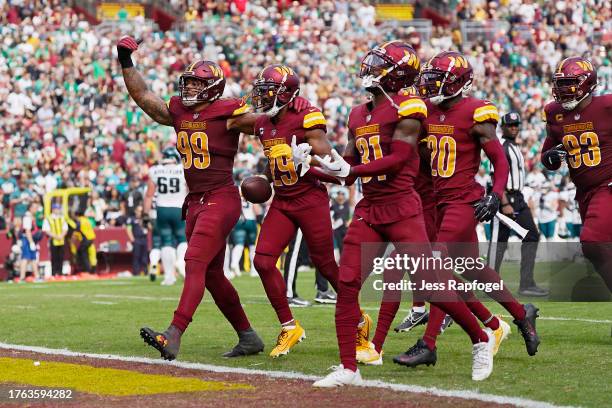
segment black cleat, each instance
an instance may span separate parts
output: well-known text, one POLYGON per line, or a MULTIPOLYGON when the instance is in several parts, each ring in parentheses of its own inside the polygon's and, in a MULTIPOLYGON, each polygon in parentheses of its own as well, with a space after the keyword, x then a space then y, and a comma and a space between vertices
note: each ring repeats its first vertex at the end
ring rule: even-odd
POLYGON ((433 364, 435 366, 437 359, 436 347, 434 350, 430 350, 422 339, 419 339, 416 344, 404 353, 393 358, 394 363, 410 367, 416 367, 425 363, 428 366, 433 364))
POLYGON ((451 316, 447 314, 444 319, 441 325, 440 330, 440 334, 442 334, 446 329, 452 325, 453 321, 452 317, 451 316))
POLYGON ((539 309, 532 304, 525 304, 524 307, 526 314, 524 319, 520 321, 516 320, 513 321, 518 327, 521 334, 524 339, 527 351, 530 356, 534 356, 537 353, 540 342, 536 329, 536 318, 539 317, 538 314, 539 309))
POLYGON ((261 353, 264 349, 264 344, 262 340, 255 331, 251 328, 244 331, 238 332, 239 341, 237 345, 231 350, 221 355, 226 358, 230 358, 251 355, 261 353))
POLYGON ((394 328, 394 332, 408 332, 413 328, 419 325, 423 325, 427 323, 429 314, 427 311, 423 312, 416 312, 412 309, 410 312, 398 326, 394 328))
POLYGON ((175 327, 171 325, 165 332, 161 333, 155 331, 147 327, 141 328, 140 335, 147 344, 153 347, 160 352, 163 359, 170 361, 176 359, 179 351, 182 332, 175 327))

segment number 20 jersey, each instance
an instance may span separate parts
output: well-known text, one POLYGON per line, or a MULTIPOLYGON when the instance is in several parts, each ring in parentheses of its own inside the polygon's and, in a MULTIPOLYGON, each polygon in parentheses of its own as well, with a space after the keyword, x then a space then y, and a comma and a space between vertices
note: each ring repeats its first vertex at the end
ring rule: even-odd
POLYGON ((480 163, 481 147, 478 138, 470 133, 474 125, 488 122, 496 125, 499 119, 498 109, 494 105, 487 101, 472 97, 466 97, 447 110, 443 110, 427 101, 428 116, 424 123, 421 142, 426 142, 431 154, 431 171, 437 204, 454 203, 471 203, 483 197, 484 189, 475 179, 480 163))
POLYGON ((562 143, 568 153, 567 159, 570 175, 577 189, 576 197, 579 199, 595 188, 612 182, 612 95, 593 96, 591 103, 581 111, 576 110, 566 111, 557 102, 551 102, 544 107, 545 119, 549 128, 548 136, 556 145, 562 143))
POLYGON ((155 202, 157 207, 164 207, 181 208, 187 193, 187 189, 183 173, 183 166, 180 164, 159 164, 149 168, 149 178, 156 186, 155 202))
POLYGON ((227 186, 234 186, 232 175, 234 160, 237 151, 240 132, 227 130, 227 119, 249 112, 250 108, 242 99, 218 99, 202 110, 198 112, 184 106, 177 95, 170 99, 168 105, 173 121, 173 126, 177 134, 177 149, 181 156, 184 170, 184 174, 190 193, 201 193, 227 186))

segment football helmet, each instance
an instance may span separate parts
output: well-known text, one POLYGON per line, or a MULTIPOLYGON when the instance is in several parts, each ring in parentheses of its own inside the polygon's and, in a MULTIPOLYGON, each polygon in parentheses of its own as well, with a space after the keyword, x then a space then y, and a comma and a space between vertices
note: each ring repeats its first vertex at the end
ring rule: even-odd
POLYGON ((222 95, 226 82, 223 71, 219 65, 210 61, 196 61, 188 66, 179 79, 179 95, 184 106, 192 106, 200 103, 211 102, 217 99, 222 95))
POLYGON ((300 81, 298 76, 293 69, 287 66, 278 64, 274 64, 266 67, 262 70, 253 83, 252 100, 253 106, 257 112, 261 112, 273 117, 285 106, 294 100, 299 93, 300 87, 300 81))
POLYGON ((428 99, 435 105, 441 104, 444 100, 449 99, 468 91, 471 87, 473 79, 473 69, 465 56, 458 52, 452 51, 444 51, 431 58, 423 67, 423 69, 419 77, 418 86, 420 96, 428 99))
POLYGON ((403 88, 407 88, 413 85, 420 71, 420 61, 413 48, 405 42, 399 41, 391 41, 377 46, 368 52, 362 61, 359 76, 362 80, 362 86, 371 92, 376 89, 379 88, 386 92, 398 92, 403 88))
POLYGON ((565 59, 559 63, 553 75, 552 84, 552 91, 555 101, 560 104, 566 110, 572 110, 583 100, 593 92, 597 85, 597 74, 590 61, 581 57, 571 57, 565 59))
POLYGON ((166 147, 162 152, 162 163, 167 163, 174 164, 179 163, 181 162, 181 158, 178 152, 175 147, 166 147))

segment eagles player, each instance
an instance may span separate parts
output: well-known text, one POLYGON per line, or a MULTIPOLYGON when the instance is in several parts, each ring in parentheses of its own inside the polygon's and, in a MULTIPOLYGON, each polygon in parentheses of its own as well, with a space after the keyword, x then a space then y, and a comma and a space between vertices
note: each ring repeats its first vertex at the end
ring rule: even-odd
POLYGON ((154 241, 154 247, 158 244, 161 248, 161 260, 164 272, 164 279, 161 285, 172 285, 176 282, 175 267, 183 277, 185 273, 185 265, 184 258, 187 247, 185 232, 185 223, 182 219, 181 213, 184 200, 187 194, 187 188, 183 172, 180 156, 174 147, 169 147, 163 150, 161 163, 152 167, 149 171, 149 179, 144 204, 145 214, 150 214, 154 198, 156 206, 155 228, 159 239, 154 241))

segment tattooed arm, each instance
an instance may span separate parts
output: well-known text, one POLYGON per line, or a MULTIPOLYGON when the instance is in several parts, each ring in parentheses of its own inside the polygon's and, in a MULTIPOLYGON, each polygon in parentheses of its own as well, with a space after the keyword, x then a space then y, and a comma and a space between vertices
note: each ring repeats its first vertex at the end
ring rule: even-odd
POLYGON ((127 36, 120 39, 117 45, 118 60, 122 68, 122 73, 128 92, 137 105, 155 121, 163 125, 171 126, 173 124, 171 115, 167 105, 161 98, 151 92, 147 87, 141 75, 133 65, 131 58, 131 53, 137 49, 140 42, 133 39, 132 37, 127 36))

